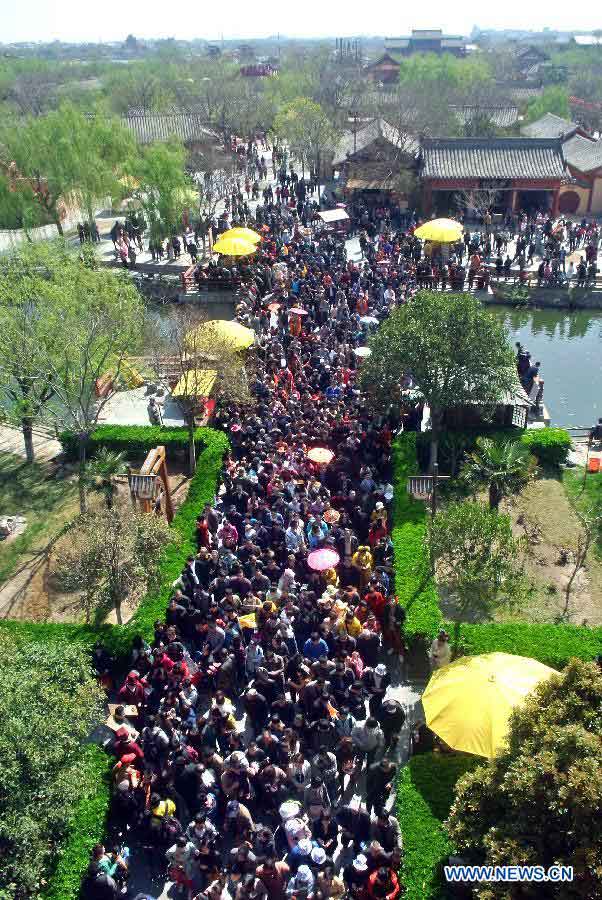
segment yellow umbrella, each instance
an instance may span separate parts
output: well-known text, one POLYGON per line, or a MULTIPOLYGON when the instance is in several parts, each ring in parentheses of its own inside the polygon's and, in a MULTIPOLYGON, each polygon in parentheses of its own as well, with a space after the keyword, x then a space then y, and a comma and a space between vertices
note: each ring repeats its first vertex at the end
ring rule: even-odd
POLYGON ((208 397, 214 385, 217 375, 216 370, 208 370, 194 369, 188 371, 182 375, 172 392, 173 397, 185 396, 208 397))
POLYGON ((186 336, 185 341, 187 348, 193 353, 199 350, 210 350, 213 344, 219 344, 220 341, 228 344, 235 350, 241 350, 246 349, 254 343, 255 336, 254 332, 235 321, 211 320, 190 331, 186 336))
POLYGON ((225 238, 236 237, 242 238, 247 241, 253 244, 258 244, 262 241, 262 236, 252 229, 244 227, 236 227, 228 230, 220 235, 218 239, 220 241, 225 238))
POLYGON ((558 673, 534 659, 496 652, 477 656, 462 657, 434 672, 422 697, 427 725, 453 749, 492 758, 503 748, 508 732, 510 714, 541 681, 558 673))
POLYGON ((229 256, 248 256, 255 252, 257 248, 256 245, 245 238, 237 236, 231 237, 224 234, 220 236, 218 240, 213 246, 213 252, 229 256))
POLYGON ((453 243, 459 240, 464 232, 461 223, 449 219, 441 218, 429 221, 418 228, 414 231, 414 235, 421 239, 441 243, 453 243))

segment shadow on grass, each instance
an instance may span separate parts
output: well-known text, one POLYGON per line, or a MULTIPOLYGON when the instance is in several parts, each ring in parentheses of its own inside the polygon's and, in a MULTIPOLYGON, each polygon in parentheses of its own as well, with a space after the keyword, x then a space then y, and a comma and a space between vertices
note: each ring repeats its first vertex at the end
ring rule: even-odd
POLYGON ((477 766, 485 764, 485 760, 470 754, 455 753, 436 753, 424 754, 413 757, 409 763, 412 781, 415 787, 429 807, 434 817, 442 822, 446 819, 454 799, 456 784, 459 778, 467 772, 473 771, 477 766))

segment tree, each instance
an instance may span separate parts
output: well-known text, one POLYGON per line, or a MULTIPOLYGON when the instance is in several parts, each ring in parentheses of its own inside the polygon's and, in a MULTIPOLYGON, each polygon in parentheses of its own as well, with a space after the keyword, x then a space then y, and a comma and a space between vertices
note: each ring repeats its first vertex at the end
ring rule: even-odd
POLYGON ((47 373, 56 403, 46 406, 45 412, 59 425, 78 434, 79 465, 78 476, 81 513, 86 511, 87 482, 86 475, 86 449, 89 436, 95 428, 103 409, 114 394, 125 357, 137 348, 141 335, 144 312, 142 300, 125 273, 91 269, 76 260, 70 264, 69 276, 60 285, 63 320, 62 339, 58 348, 45 348, 38 365, 38 376, 47 373))
POLYGON ((499 192, 488 189, 481 189, 477 190, 460 190, 454 194, 454 198, 457 208, 473 209, 481 219, 494 208, 499 198, 499 192))
POLYGON ((126 157, 133 145, 131 137, 121 125, 102 116, 90 117, 77 110, 71 104, 66 104, 44 116, 6 123, 0 133, 5 164, 14 163, 19 176, 29 181, 42 214, 55 224, 59 234, 63 234, 62 219, 64 206, 73 200, 82 204, 90 222, 94 216, 94 201, 119 191, 119 174, 123 171, 126 157))
POLYGON ((0 259, 0 402, 5 415, 22 429, 27 462, 34 462, 33 425, 41 419, 55 392, 53 375, 47 361, 52 358, 54 368, 59 370, 61 363, 61 349, 65 332, 65 310, 63 300, 63 287, 73 279, 78 263, 62 242, 23 245, 0 259))
POLYGON ((138 183, 138 187, 135 192, 149 224, 150 235, 152 240, 162 239, 176 232, 181 226, 183 215, 189 207, 196 208, 197 200, 194 189, 185 171, 186 152, 182 144, 175 140, 153 144, 148 147, 132 163, 131 173, 138 183))
POLYGON ((369 343, 373 353, 361 363, 361 383, 374 403, 381 408, 389 408, 400 402, 403 375, 410 373, 430 409, 431 425, 431 468, 437 461, 438 442, 446 409, 467 404, 494 406, 505 392, 516 386, 516 371, 514 359, 504 327, 472 295, 420 291, 412 300, 396 310, 380 327, 369 343))
POLYGON ((58 557, 53 574, 64 590, 81 591, 81 606, 89 623, 92 617, 103 619, 108 609, 114 609, 118 624, 122 624, 122 604, 128 599, 139 597, 151 588, 158 573, 160 550, 169 542, 175 540, 175 534, 163 519, 152 514, 139 513, 121 505, 114 505, 111 509, 97 510, 80 519, 70 547, 58 557))
POLYGON ((208 371, 215 374, 215 383, 211 390, 212 395, 224 405, 233 404, 251 404, 252 398, 249 388, 249 379, 251 372, 251 362, 233 348, 228 341, 218 337, 214 332, 203 332, 203 325, 208 319, 195 308, 174 309, 169 316, 154 327, 148 337, 151 348, 152 365, 159 381, 180 382, 180 391, 177 400, 189 432, 189 469, 191 474, 196 470, 195 417, 200 413, 200 397, 209 395, 206 379, 189 374, 196 371, 208 371))
POLYGON ((535 470, 535 461, 528 449, 518 441, 506 440, 494 440, 480 436, 476 442, 476 448, 470 455, 463 473, 468 481, 475 485, 483 485, 488 487, 489 495, 489 508, 496 512, 503 498, 519 492, 533 475, 535 470))
POLYGON ((89 652, 86 646, 71 639, 23 639, 4 629, 0 635, 0 755, 2 759, 0 770, 0 831, 3 851, 0 855, 0 881, 3 898, 18 900, 41 896, 44 891, 44 881, 50 873, 69 829, 76 804, 81 800, 95 795, 98 790, 99 771, 84 763, 82 745, 102 716, 103 693, 91 669, 89 652))
POLYGON ((482 900, 505 900, 546 897, 550 900, 587 900, 602 894, 602 844, 600 840, 602 825, 602 673, 595 664, 572 659, 563 672, 541 682, 512 715, 507 749, 489 764, 463 776, 458 782, 456 797, 446 824, 446 829, 459 852, 471 863, 491 865, 506 864, 549 866, 573 866, 573 881, 564 883, 547 882, 543 894, 541 884, 488 884, 476 888, 476 895, 482 900))
POLYGON ((509 603, 524 592, 525 584, 521 562, 522 542, 514 537, 509 517, 498 514, 476 503, 465 502, 449 504, 429 521, 428 537, 432 561, 440 583, 444 583, 454 596, 462 620, 489 617, 495 608, 503 603, 509 603))
POLYGON ((554 85, 545 88, 540 96, 532 99, 528 105, 527 112, 527 122, 534 122, 543 116, 547 113, 552 113, 562 118, 566 119, 570 119, 570 109, 568 97, 568 92, 565 87, 554 85))
POLYGON ((307 98, 298 98, 286 106, 277 114, 274 124, 274 131, 280 138, 288 143, 292 152, 301 161, 303 168, 307 165, 319 174, 321 172, 323 155, 326 150, 334 150, 337 137, 337 130, 322 108, 318 104, 307 98))
POLYGON ((117 492, 116 477, 123 474, 126 469, 126 459, 124 453, 112 451, 102 446, 91 462, 88 469, 91 489, 98 491, 104 495, 106 503, 108 509, 112 509, 117 492))
POLYGON ((169 78, 163 77, 168 67, 164 66, 159 70, 154 62, 133 62, 126 66, 117 67, 104 79, 104 89, 113 110, 117 113, 123 115, 133 111, 140 114, 164 112, 174 100, 174 93, 169 78))

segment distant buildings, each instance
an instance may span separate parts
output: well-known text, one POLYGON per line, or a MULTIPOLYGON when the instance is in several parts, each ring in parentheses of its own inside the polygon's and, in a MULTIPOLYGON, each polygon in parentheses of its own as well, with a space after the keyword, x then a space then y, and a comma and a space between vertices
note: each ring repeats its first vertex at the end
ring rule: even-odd
POLYGON ((434 53, 438 54, 449 53, 455 56, 462 57, 467 54, 467 40, 461 36, 444 34, 441 29, 425 30, 413 30, 410 36, 385 38, 385 49, 387 53, 402 56, 407 56, 417 53, 434 53))

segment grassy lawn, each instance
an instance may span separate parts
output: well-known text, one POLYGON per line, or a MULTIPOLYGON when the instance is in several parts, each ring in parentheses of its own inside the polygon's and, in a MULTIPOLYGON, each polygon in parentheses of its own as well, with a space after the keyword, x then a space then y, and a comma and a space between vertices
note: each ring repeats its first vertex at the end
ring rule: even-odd
MULTIPOLYGON (((563 474, 563 481, 565 489, 575 506, 586 514, 602 516, 602 473, 588 474, 584 481, 584 472, 582 468, 565 470, 563 474)), ((597 539, 592 552, 598 559, 602 561, 602 525, 598 531, 597 539)))
POLYGON ((4 583, 22 563, 27 562, 32 554, 46 546, 68 521, 72 520, 78 510, 77 484, 73 478, 61 479, 49 477, 47 467, 38 464, 28 465, 20 457, 0 452, 0 515, 5 516, 21 515, 27 519, 27 526, 24 532, 15 538, 0 542, 0 584, 4 583))

